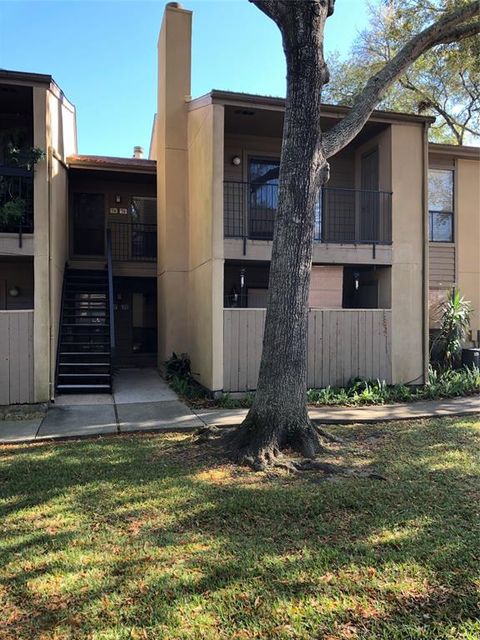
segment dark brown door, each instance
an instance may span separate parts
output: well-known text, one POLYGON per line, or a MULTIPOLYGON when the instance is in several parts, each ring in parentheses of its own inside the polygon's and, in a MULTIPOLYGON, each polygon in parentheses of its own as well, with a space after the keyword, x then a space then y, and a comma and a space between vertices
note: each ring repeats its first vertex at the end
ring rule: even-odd
POLYGON ((157 308, 156 281, 152 278, 114 278, 114 311, 116 344, 115 353, 115 367, 130 366, 154 366, 156 361, 157 343, 157 308))
POLYGON ((379 159, 378 148, 374 149, 361 157, 361 187, 362 191, 360 201, 360 207, 359 234, 361 242, 373 242, 378 240, 379 224, 379 196, 378 192, 379 184, 379 159))
POLYGON ((75 255, 96 256, 103 256, 105 253, 104 241, 105 237, 105 199, 104 194, 80 193, 73 193, 73 247, 75 255))

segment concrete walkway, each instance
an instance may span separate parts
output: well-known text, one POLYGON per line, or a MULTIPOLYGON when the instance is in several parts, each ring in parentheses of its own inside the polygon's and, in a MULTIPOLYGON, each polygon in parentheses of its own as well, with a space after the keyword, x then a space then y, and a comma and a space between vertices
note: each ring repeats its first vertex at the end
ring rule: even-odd
POLYGON ((177 396, 154 369, 127 369, 119 371, 113 378, 113 394, 62 395, 56 398, 55 403, 48 410, 45 416, 32 420, 0 421, 0 443, 28 442, 54 439, 123 433, 134 431, 177 430, 192 430, 204 424, 177 396))
MULTIPOLYGON (((45 417, 32 420, 0 421, 0 443, 29 442, 42 440, 144 431, 191 431, 203 425, 232 426, 239 424, 247 413, 247 409, 222 410, 218 409, 192 411, 183 403, 154 370, 124 370, 115 376, 113 395, 100 395, 64 396, 57 399, 55 405, 49 409, 45 417)), ((353 407, 322 407, 309 410, 310 419, 322 424, 363 423, 468 415, 480 415, 480 395, 463 398, 379 406, 353 407)))
MULTIPOLYGON (((365 423, 402 420, 477 414, 480 416, 480 395, 467 397, 433 401, 422 401, 410 403, 387 405, 356 407, 339 407, 327 406, 309 409, 309 416, 315 423, 323 424, 365 423)), ((239 424, 247 414, 247 409, 224 410, 215 409, 211 410, 202 410, 195 412, 206 424, 218 426, 233 426, 239 424)))

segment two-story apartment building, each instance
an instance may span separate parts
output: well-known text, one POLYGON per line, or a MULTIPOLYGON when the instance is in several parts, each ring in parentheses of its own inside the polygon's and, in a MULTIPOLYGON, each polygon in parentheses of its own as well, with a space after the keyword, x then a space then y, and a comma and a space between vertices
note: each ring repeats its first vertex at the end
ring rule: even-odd
MULTIPOLYGON (((191 13, 170 2, 166 7, 158 44, 158 103, 148 160, 84 156, 77 154, 74 110, 50 77, 0 71, 1 110, 28 123, 29 141, 46 151, 46 158, 18 177, 28 185, 29 205, 21 230, 6 228, 0 237, 0 310, 0 403, 50 400, 56 393, 109 390, 115 367, 161 365, 173 352, 190 354, 194 376, 211 392, 255 390, 262 342, 285 104, 283 99, 219 91, 191 98, 191 13)), ((428 145, 429 117, 375 111, 358 137, 331 160, 331 179, 319 197, 316 213, 308 337, 308 385, 345 384, 351 376, 378 377, 389 382, 422 383, 428 364, 429 304, 455 283, 480 308, 480 231, 479 164, 477 149, 428 145)), ((324 105, 323 128, 330 127, 347 112, 346 108, 324 105)), ((479 317, 476 310, 472 324, 472 340, 478 340, 479 317)), ((0 174, 9 177, 14 169, 4 164, 0 174)))

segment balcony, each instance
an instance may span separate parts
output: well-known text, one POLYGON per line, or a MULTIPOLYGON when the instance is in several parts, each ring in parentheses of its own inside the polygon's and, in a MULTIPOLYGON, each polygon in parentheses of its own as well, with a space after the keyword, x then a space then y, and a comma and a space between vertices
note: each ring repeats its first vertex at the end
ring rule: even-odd
POLYGON ((137 262, 155 262, 157 258, 157 225, 133 222, 109 222, 109 227, 111 231, 112 257, 112 261, 137 262))
POLYGON ((10 203, 14 204, 17 203, 24 208, 24 214, 16 221, 5 222, 0 214, 0 233, 7 233, 18 234, 19 238, 19 245, 22 246, 22 233, 33 233, 33 172, 25 169, 14 167, 0 166, 0 208, 2 208, 10 203))
MULTIPOLYGON (((391 192, 330 187, 326 187, 322 189, 315 211, 315 221, 314 238, 317 243, 390 245, 392 241, 392 225, 391 192)), ((259 184, 229 181, 224 183, 224 237, 245 239, 271 241, 273 237, 273 228, 278 198, 278 186, 270 184, 259 184)))

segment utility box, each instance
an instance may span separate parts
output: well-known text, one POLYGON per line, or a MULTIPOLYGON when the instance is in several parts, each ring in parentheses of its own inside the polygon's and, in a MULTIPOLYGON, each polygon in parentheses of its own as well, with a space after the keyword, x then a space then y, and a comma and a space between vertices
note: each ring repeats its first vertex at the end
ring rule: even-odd
POLYGON ((466 348, 462 350, 462 365, 470 367, 475 366, 480 368, 480 348, 466 348))

